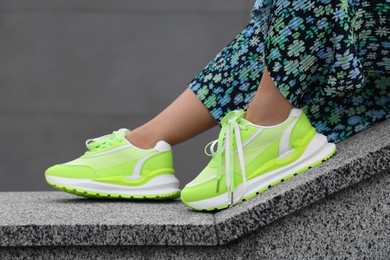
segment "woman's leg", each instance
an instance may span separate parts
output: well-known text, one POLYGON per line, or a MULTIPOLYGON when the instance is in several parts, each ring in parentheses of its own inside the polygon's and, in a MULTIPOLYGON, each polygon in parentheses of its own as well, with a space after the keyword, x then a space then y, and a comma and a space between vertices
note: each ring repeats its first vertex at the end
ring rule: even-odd
POLYGON ((263 73, 261 81, 255 96, 249 106, 245 116, 246 119, 255 124, 266 126, 275 125, 285 120, 288 116, 292 106, 285 98, 278 89, 273 82, 266 67, 263 73))
POLYGON ((211 115, 204 105, 190 89, 186 89, 181 95, 156 117, 150 121, 130 132, 127 136, 127 138, 130 142, 138 147, 146 149, 154 147, 157 141, 163 140, 172 145, 174 145, 189 139, 203 132, 216 125, 217 125, 217 122, 211 115))
MULTIPOLYGON (((183 142, 203 132, 216 125, 217 121, 212 117, 209 111, 194 93, 188 88, 172 103, 155 118, 131 132, 127 135, 127 139, 136 146, 144 149, 154 147, 157 141, 164 140, 173 145, 183 142)), ((268 72, 267 68, 265 68, 258 90, 253 100, 250 104, 247 111, 246 118, 253 123, 261 125, 274 125, 279 123, 286 119, 292 106, 283 96, 273 82, 268 72)))

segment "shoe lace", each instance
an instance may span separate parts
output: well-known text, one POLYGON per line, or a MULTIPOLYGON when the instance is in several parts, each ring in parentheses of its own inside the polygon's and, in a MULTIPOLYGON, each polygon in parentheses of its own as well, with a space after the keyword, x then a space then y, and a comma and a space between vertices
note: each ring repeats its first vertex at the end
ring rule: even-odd
POLYGON ((126 134, 128 130, 126 129, 120 129, 116 131, 114 131, 110 134, 109 134, 99 137, 86 140, 86 146, 88 150, 85 154, 86 155, 90 154, 90 153, 102 150, 113 145, 121 140, 126 134))
POLYGON ((216 160, 217 170, 217 179, 216 192, 219 192, 220 181, 222 174, 222 155, 225 151, 225 175, 226 173, 225 183, 228 190, 228 194, 230 202, 230 206, 234 206, 234 193, 235 189, 234 172, 234 143, 236 143, 237 151, 240 164, 243 187, 243 191, 238 201, 240 201, 245 192, 246 182, 246 173, 242 141, 241 137, 240 130, 246 130, 246 127, 242 124, 240 119, 244 117, 245 111, 243 110, 236 110, 228 113, 221 121, 221 125, 222 127, 218 139, 213 141, 206 145, 205 150, 206 155, 212 156, 216 160), (211 153, 206 152, 209 147, 211 153), (217 150, 214 149, 217 144, 217 150))

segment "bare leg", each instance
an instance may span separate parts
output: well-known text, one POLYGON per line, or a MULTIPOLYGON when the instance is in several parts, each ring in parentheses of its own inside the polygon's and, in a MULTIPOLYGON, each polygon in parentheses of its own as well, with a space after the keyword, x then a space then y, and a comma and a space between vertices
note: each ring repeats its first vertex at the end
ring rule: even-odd
MULTIPOLYGON (((154 147, 157 141, 164 140, 173 145, 183 142, 217 125, 217 121, 212 117, 209 111, 193 92, 191 89, 186 89, 179 97, 157 116, 150 121, 134 130, 127 135, 127 139, 136 146, 145 149, 154 147)), ((261 125, 274 125, 279 123, 286 119, 292 106, 283 96, 273 82, 268 72, 267 68, 265 68, 258 90, 246 113, 246 118, 253 123, 261 125)))
POLYGON ((249 106, 247 110, 245 118, 254 124, 266 126, 273 125, 280 123, 287 118, 292 106, 284 97, 280 92, 273 82, 266 67, 263 73, 263 75, 256 94, 249 106))
POLYGON ((129 133, 126 138, 132 143, 138 147, 146 149, 154 147, 157 141, 163 140, 173 145, 183 142, 209 129, 217 124, 217 122, 211 115, 209 111, 194 93, 191 89, 188 88, 172 103, 156 117, 150 121, 129 133))

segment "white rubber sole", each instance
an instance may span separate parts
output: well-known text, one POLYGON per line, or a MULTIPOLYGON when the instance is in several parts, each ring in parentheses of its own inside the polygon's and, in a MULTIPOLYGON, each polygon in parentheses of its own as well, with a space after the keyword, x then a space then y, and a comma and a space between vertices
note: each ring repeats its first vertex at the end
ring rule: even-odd
POLYGON ((50 184, 54 185, 58 185, 70 190, 74 189, 78 191, 82 191, 96 193, 122 195, 132 196, 153 195, 160 195, 169 194, 177 192, 180 192, 179 186, 179 182, 175 176, 171 174, 163 174, 165 175, 160 175, 152 179, 148 182, 142 185, 138 186, 128 186, 104 183, 102 182, 93 181, 86 179, 79 179, 65 178, 47 175, 46 174, 46 179, 50 184))
MULTIPOLYGON (((287 177, 288 176, 317 163, 328 157, 335 151, 336 146, 332 143, 328 143, 327 138, 321 134, 317 133, 309 144, 305 151, 298 160, 293 163, 250 180, 246 182, 245 191, 243 184, 238 185, 234 191, 233 202, 234 204, 247 197, 265 188, 274 183, 287 177)), ((231 200, 228 193, 223 194, 209 199, 193 202, 186 202, 187 205, 196 209, 208 209, 219 208, 230 204, 231 200)))

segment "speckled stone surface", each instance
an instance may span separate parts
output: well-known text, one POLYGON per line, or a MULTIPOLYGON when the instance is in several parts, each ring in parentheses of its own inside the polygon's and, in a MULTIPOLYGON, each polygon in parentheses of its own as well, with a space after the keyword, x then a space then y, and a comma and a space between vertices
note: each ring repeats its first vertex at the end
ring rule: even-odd
POLYGON ((344 141, 337 144, 337 153, 329 160, 316 167, 311 169, 260 194, 251 200, 215 214, 218 235, 220 244, 225 244, 274 221, 279 218, 290 214, 303 207, 311 204, 333 193, 390 168, 390 120, 387 121, 368 129, 344 141))
POLYGON ((207 259, 315 259, 371 259, 382 260, 389 259, 390 249, 390 205, 390 171, 386 171, 327 197, 314 204, 303 208, 295 212, 230 243, 219 246, 91 246, 55 247, 0 247, 0 259, 108 259, 198 259, 202 260, 207 259))
MULTIPOLYGON (((201 213, 188 209, 180 201, 160 202, 153 202, 106 200, 95 200, 83 198, 61 192, 40 192, 0 193, 0 247, 10 247, 21 246, 25 248, 34 246, 40 250, 54 246, 58 250, 66 250, 60 246, 87 246, 92 253, 98 250, 109 249, 114 246, 139 246, 137 251, 144 250, 152 257, 154 252, 183 251, 193 252, 197 255, 200 249, 206 253, 215 252, 216 248, 210 246, 220 245, 221 254, 244 254, 242 248, 245 243, 248 249, 255 240, 262 246, 255 251, 260 255, 271 250, 276 250, 276 243, 286 242, 280 238, 289 235, 281 233, 273 238, 275 243, 275 249, 267 238, 272 236, 276 230, 283 229, 279 232, 287 232, 289 225, 277 227, 285 216, 294 220, 295 225, 305 227, 310 219, 297 215, 303 207, 314 204, 310 207, 332 202, 332 194, 361 181, 380 174, 390 169, 390 119, 357 135, 337 145, 338 151, 334 157, 322 164, 274 187, 246 202, 218 213, 201 213), (251 236, 253 232, 261 234, 260 238, 251 236), (327 196, 324 202, 319 201, 327 196), (267 235, 263 234, 269 228, 267 235)), ((329 216, 329 221, 339 221, 338 227, 349 224, 348 218, 365 214, 370 201, 359 201, 367 205, 362 209, 355 205, 344 214, 336 215, 335 208, 343 209, 342 202, 343 196, 340 201, 336 201, 323 212, 314 218, 320 220, 329 216)), ((379 185, 377 191, 361 185, 359 193, 369 196, 386 196, 380 193, 390 189, 379 185)), ((301 234, 311 241, 321 237, 315 230, 322 230, 327 226, 315 226, 316 221, 308 234, 301 234)), ((347 193, 355 188, 349 188, 344 191, 347 200, 358 200, 359 196, 347 193)), ((367 233, 375 232, 374 224, 369 224, 367 233)), ((381 175, 388 185, 388 172, 381 175)), ((382 239, 388 241, 390 234, 384 233, 382 239)), ((300 232, 291 230, 292 239, 300 232)), ((378 211, 381 217, 387 216, 384 211, 378 211)), ((317 208, 311 214, 317 214, 322 208, 317 208)), ((388 209, 387 201, 382 207, 388 209)), ((339 235, 339 229, 333 231, 339 235)))
POLYGON ((246 237, 247 241, 253 240, 251 250, 256 249, 256 258, 262 259, 267 257, 271 254, 275 257, 283 258, 288 255, 293 255, 297 259, 389 259, 390 247, 390 171, 386 171, 373 177, 341 191, 269 225, 246 237))
POLYGON ((0 211, 0 246, 37 246, 84 245, 200 245, 217 245, 213 214, 201 214, 188 210, 180 201, 163 202, 151 201, 147 202, 110 200, 95 200, 83 198, 61 192, 9 192, 0 194, 0 205, 4 210, 0 211))

